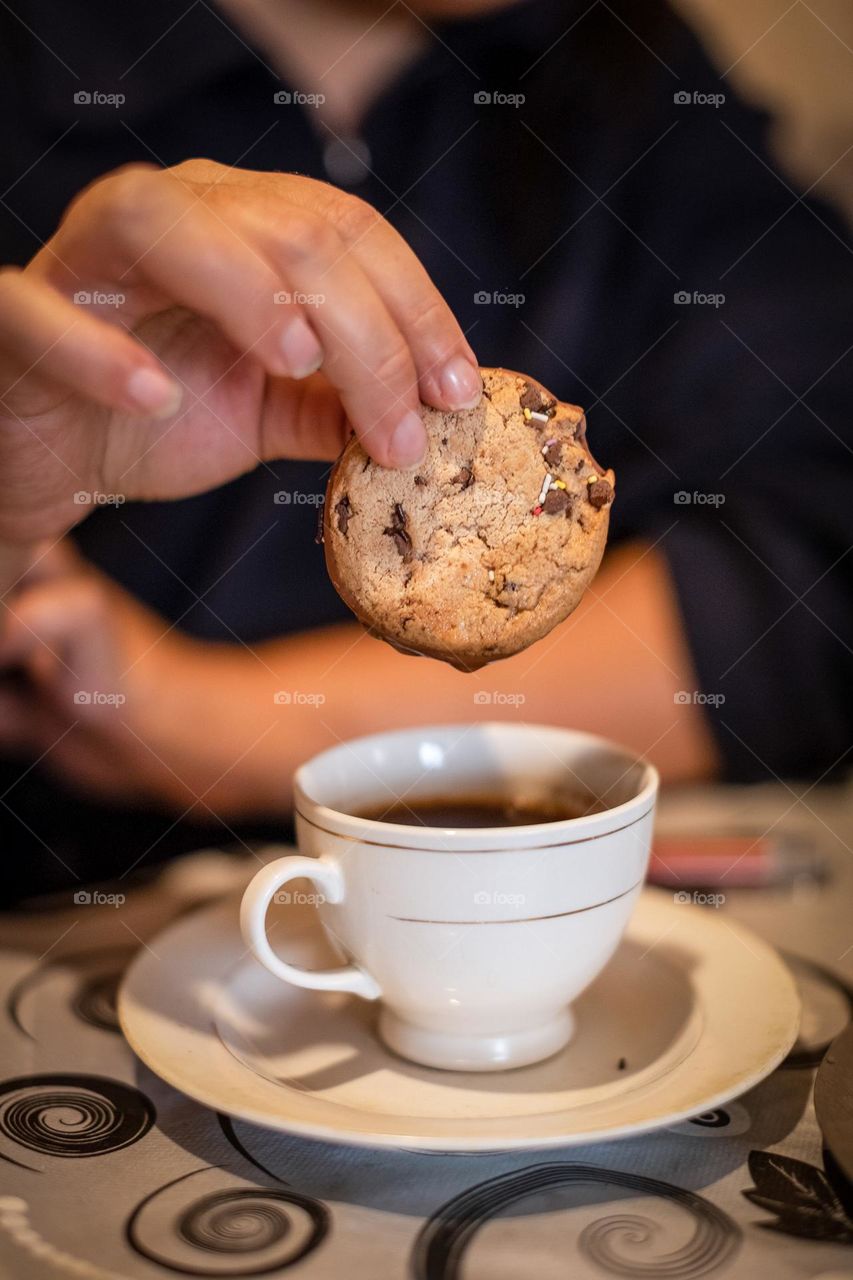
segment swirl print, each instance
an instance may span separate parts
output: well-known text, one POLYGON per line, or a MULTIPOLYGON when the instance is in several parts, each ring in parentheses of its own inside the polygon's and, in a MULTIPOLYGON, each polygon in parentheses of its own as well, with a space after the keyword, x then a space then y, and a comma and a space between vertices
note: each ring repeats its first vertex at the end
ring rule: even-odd
POLYGON ((613 1275, 664 1280, 690 1280, 708 1274, 729 1260, 740 1244, 740 1232, 733 1220, 711 1203, 689 1191, 652 1178, 588 1165, 555 1163, 537 1165, 478 1184, 441 1207, 425 1225, 416 1242, 413 1260, 414 1280, 460 1280, 463 1258, 474 1236, 485 1223, 527 1196, 565 1186, 597 1184, 612 1185, 641 1195, 662 1197, 684 1208, 693 1218, 694 1230, 688 1241, 678 1249, 649 1258, 636 1255, 660 1233, 662 1225, 650 1217, 624 1213, 606 1215, 585 1226, 578 1238, 578 1247, 590 1260, 613 1275))
POLYGON ((735 1101, 728 1101, 724 1107, 720 1107, 695 1115, 684 1121, 668 1127, 668 1132, 691 1138, 729 1139, 746 1133, 751 1127, 751 1117, 743 1105, 735 1101))
POLYGON ((73 1011, 85 1022, 101 1030, 121 1034, 116 1008, 117 992, 123 973, 119 971, 110 973, 94 975, 84 982, 72 1005, 73 1011))
POLYGON ((271 1197, 268 1201, 254 1189, 238 1191, 226 1191, 209 1195, 188 1208, 178 1223, 179 1233, 188 1243, 213 1252, 244 1253, 265 1249, 277 1244, 291 1233, 291 1224, 287 1215, 271 1197))
POLYGON ((329 1230, 329 1213, 323 1204, 304 1195, 278 1188, 235 1186, 233 1175, 220 1168, 205 1168, 185 1174, 152 1193, 135 1208, 126 1227, 126 1238, 138 1254, 172 1271, 196 1277, 250 1277, 283 1270, 315 1251, 329 1230), (225 1181, 229 1184, 207 1191, 204 1187, 225 1181))
MULTIPOLYGON (((103 1077, 73 1074, 17 1077, 0 1083, 0 1138, 14 1148, 22 1148, 46 1156, 68 1158, 105 1155, 133 1144, 146 1134, 155 1121, 155 1108, 141 1092, 121 1082, 103 1077)), ((14 1163, 18 1163, 0 1147, 0 1154, 14 1163)))

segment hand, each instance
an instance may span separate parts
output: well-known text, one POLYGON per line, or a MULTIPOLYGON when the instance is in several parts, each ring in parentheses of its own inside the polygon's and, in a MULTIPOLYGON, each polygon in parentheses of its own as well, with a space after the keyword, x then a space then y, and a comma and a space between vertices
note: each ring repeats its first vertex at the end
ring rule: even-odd
POLYGON ((417 402, 452 410, 477 403, 482 386, 473 353, 447 306, 407 244, 371 206, 326 184, 294 175, 254 173, 194 159, 165 171, 138 164, 116 171, 89 187, 73 201, 56 233, 25 269, 0 271, 0 540, 20 544, 60 535, 89 509, 73 500, 77 491, 155 500, 195 494, 251 469, 263 458, 334 458, 352 427, 376 462, 390 466, 413 465, 426 444, 417 402))
MULTIPOLYGON (((0 649, 0 750, 39 759, 68 785, 112 801, 143 803, 178 814, 195 805, 194 819, 208 820, 214 810, 233 814, 267 807, 254 786, 250 753, 243 751, 238 723, 218 724, 217 698, 231 708, 234 721, 244 712, 238 679, 220 672, 217 647, 187 639, 80 558, 68 544, 58 544, 43 556, 8 603, 0 649)), ((269 720, 269 695, 264 705, 269 720)))

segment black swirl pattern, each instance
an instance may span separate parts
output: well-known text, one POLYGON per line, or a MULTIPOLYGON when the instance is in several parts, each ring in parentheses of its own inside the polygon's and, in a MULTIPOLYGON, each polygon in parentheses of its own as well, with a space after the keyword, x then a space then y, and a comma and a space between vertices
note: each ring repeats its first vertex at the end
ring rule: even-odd
POLYGON ((464 1253, 483 1224, 528 1195, 558 1187, 593 1183, 615 1186, 644 1195, 662 1197, 683 1207, 694 1219, 694 1234, 678 1249, 647 1259, 637 1255, 659 1232, 662 1226, 650 1217, 628 1214, 608 1214, 585 1227, 578 1238, 578 1248, 592 1261, 615 1276, 691 1280, 719 1268, 733 1256, 741 1241, 741 1231, 730 1217, 707 1200, 683 1188, 648 1177, 581 1164, 555 1163, 536 1165, 482 1182, 443 1205, 424 1226, 415 1244, 412 1270, 416 1280, 460 1280, 464 1253))
POLYGON ((188 1243, 214 1252, 245 1253, 269 1247, 286 1238, 291 1231, 291 1223, 279 1205, 261 1197, 254 1189, 238 1191, 226 1191, 209 1195, 188 1208, 179 1220, 178 1227, 179 1233, 188 1243))
POLYGON ((78 971, 80 978, 80 987, 71 1000, 71 1009, 74 1014, 98 1029, 120 1034, 115 1005, 117 989, 124 971, 134 953, 134 948, 121 946, 65 954, 58 958, 49 958, 29 972, 10 989, 6 1001, 6 1014, 16 1029, 32 1041, 36 1039, 32 1028, 26 1025, 24 1006, 59 969, 78 971))
POLYGON ((733 1100, 726 1103, 725 1107, 714 1108, 667 1127, 669 1133, 690 1138, 731 1140, 747 1132, 752 1126, 752 1119, 746 1108, 738 1101, 733 1100))
POLYGON ((718 1108, 713 1110, 705 1112, 691 1118, 689 1123, 698 1127, 719 1129, 729 1127, 731 1123, 731 1118, 729 1113, 723 1108, 718 1108))
POLYGON ((155 1191, 137 1206, 126 1225, 126 1239, 139 1255, 176 1273, 200 1277, 250 1277, 286 1269, 312 1253, 320 1244, 329 1230, 329 1212, 323 1204, 299 1193, 277 1187, 237 1187, 225 1169, 205 1168, 185 1174, 155 1191), (225 1180, 233 1184, 199 1194, 196 1186, 225 1180))
POLYGON ((216 1116, 223 1135, 229 1144, 247 1161, 271 1179, 283 1185, 288 1186, 287 1180, 281 1178, 263 1164, 250 1152, 237 1135, 232 1118, 221 1112, 217 1112, 216 1116))
POLYGON ((117 1014, 117 997, 118 989, 123 973, 119 971, 92 976, 82 985, 75 998, 72 1007, 75 1014, 85 1022, 99 1029, 120 1034, 120 1027, 117 1014))
POLYGON ((153 1104, 141 1092, 121 1082, 103 1077, 73 1074, 20 1077, 0 1083, 0 1135, 14 1144, 43 1155, 66 1158, 104 1155, 135 1143, 153 1126, 156 1116, 153 1104))

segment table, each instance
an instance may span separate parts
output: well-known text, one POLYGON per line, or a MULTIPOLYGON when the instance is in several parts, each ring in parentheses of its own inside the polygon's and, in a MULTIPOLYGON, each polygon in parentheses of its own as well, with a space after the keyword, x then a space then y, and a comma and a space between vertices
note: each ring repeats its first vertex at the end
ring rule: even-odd
POLYGON ((0 1051, 0 1276, 23 1280, 166 1280, 171 1276, 304 1276, 308 1280, 413 1277, 417 1280, 507 1280, 517 1277, 742 1277, 747 1278, 853 1277, 853 1223, 826 1177, 811 1096, 816 1062, 853 1007, 853 789, 774 786, 696 789, 664 796, 658 829, 707 831, 736 827, 800 832, 816 840, 829 870, 828 881, 775 889, 726 891, 721 911, 755 929, 793 958, 804 999, 803 1032, 793 1054, 769 1079, 726 1107, 650 1136, 544 1153, 452 1156, 352 1149, 274 1134, 209 1111, 163 1084, 134 1058, 115 1025, 114 995, 121 973, 138 946, 156 946, 157 930, 197 903, 240 888, 257 866, 253 860, 204 851, 165 869, 156 882, 130 892, 125 903, 67 902, 0 917, 0 1003, 5 1026, 0 1051))

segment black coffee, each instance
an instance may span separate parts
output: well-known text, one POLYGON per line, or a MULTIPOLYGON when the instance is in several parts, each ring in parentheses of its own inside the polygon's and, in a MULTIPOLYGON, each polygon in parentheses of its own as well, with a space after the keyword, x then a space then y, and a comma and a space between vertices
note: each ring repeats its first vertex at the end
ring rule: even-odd
POLYGON ((592 796, 541 798, 534 801, 512 800, 497 797, 481 796, 438 797, 419 800, 403 801, 371 807, 358 812, 357 816, 376 821, 430 827, 468 828, 517 826, 552 822, 581 817, 587 814, 601 812, 605 807, 592 796))

